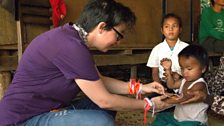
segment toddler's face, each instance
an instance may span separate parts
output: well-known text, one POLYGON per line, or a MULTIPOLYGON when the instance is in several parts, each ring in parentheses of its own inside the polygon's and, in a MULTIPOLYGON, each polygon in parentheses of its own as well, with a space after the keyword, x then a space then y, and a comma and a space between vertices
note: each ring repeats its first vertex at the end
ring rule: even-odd
POLYGON ((179 57, 179 62, 181 69, 182 74, 183 76, 186 80, 187 81, 194 81, 200 78, 204 72, 205 70, 206 69, 202 67, 200 63, 197 59, 193 57, 188 57, 183 56, 179 57))
POLYGON ((166 19, 165 18, 162 29, 161 30, 161 31, 165 37, 167 41, 168 40, 172 40, 170 41, 174 40, 177 40, 181 31, 181 29, 179 25, 179 23, 177 19, 173 17, 170 17, 166 19))

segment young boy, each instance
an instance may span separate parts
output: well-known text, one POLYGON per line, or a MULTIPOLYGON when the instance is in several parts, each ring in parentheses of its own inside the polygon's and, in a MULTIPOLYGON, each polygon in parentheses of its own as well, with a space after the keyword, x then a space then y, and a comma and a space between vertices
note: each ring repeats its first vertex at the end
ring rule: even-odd
POLYGON ((172 74, 171 68, 172 64, 171 60, 167 58, 164 58, 161 62, 161 64, 165 70, 167 81, 167 86, 172 89, 179 89, 178 93, 179 97, 175 95, 173 96, 169 96, 168 94, 168 98, 164 101, 170 104, 176 104, 175 110, 174 111, 174 115, 170 113, 161 113, 157 115, 156 119, 152 124, 151 126, 169 126, 173 125, 178 126, 207 126, 207 114, 206 110, 208 109, 208 105, 203 102, 192 103, 186 104, 178 104, 189 99, 193 96, 188 95, 188 91, 201 91, 208 93, 207 83, 205 81, 202 77, 206 70, 208 65, 208 57, 207 53, 205 49, 199 46, 195 45, 189 45, 189 46, 183 49, 178 55, 179 59, 179 63, 181 67, 181 71, 183 76, 183 78, 178 80, 174 80, 172 74))

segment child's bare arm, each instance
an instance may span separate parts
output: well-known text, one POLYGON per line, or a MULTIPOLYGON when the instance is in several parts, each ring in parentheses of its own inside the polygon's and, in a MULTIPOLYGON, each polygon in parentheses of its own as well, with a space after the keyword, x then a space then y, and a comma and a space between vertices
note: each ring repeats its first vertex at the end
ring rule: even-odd
POLYGON ((170 59, 166 58, 165 58, 161 60, 161 64, 163 67, 165 72, 164 74, 168 88, 172 89, 176 89, 180 87, 181 81, 182 80, 175 80, 172 74, 171 65, 172 67, 172 61, 170 59))
POLYGON ((207 92, 207 89, 204 83, 203 82, 199 82, 195 84, 191 89, 185 90, 183 92, 182 97, 174 97, 168 98, 164 101, 170 104, 179 104, 192 98, 193 96, 188 94, 187 92, 190 91, 200 91, 207 92))
POLYGON ((159 68, 157 67, 153 67, 152 70, 152 75, 153 81, 160 82, 159 75, 159 68))

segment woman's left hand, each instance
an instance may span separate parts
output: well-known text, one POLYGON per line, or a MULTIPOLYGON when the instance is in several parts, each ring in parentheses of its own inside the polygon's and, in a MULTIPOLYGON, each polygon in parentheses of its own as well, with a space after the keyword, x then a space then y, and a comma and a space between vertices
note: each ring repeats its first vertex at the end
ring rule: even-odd
POLYGON ((159 83, 155 81, 154 82, 147 84, 143 84, 142 87, 142 94, 155 92, 156 93, 160 94, 164 94, 164 87, 159 83))

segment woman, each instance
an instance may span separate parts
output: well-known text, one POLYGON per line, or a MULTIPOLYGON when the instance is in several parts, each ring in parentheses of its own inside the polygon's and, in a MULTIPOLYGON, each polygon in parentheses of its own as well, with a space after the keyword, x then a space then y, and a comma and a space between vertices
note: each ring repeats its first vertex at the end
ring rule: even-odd
POLYGON ((105 52, 112 46, 119 43, 124 36, 125 31, 132 28, 136 20, 134 13, 127 7, 113 0, 90 0, 84 8, 79 18, 75 24, 69 23, 44 33, 35 38, 26 49, 20 62, 12 82, 7 91, 0 104, 0 126, 15 125, 21 125, 32 126, 30 125, 41 126, 45 125, 54 126, 70 126, 74 125, 81 126, 114 126, 113 112, 104 110, 122 111, 143 110, 149 110, 154 104, 158 108, 162 107, 161 96, 150 100, 146 98, 143 100, 139 100, 119 95, 117 94, 138 94, 155 92, 158 93, 163 93, 164 89, 159 83, 155 82, 143 85, 133 81, 129 83, 103 76, 98 71, 88 48, 94 47, 103 52, 105 52), (91 100, 89 101, 84 99, 79 102, 72 103, 72 101, 81 90, 91 100))

